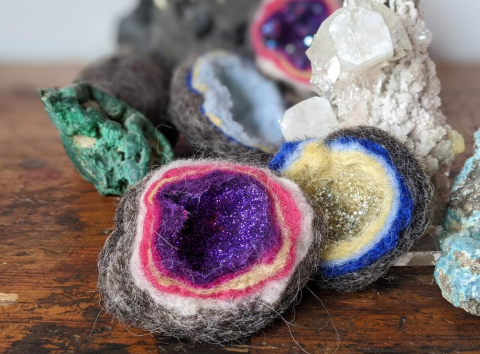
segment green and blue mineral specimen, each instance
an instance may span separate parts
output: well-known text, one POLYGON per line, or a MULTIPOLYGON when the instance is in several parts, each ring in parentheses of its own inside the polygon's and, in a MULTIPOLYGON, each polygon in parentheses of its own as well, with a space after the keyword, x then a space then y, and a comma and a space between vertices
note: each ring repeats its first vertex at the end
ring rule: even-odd
POLYGON ((68 156, 84 179, 93 184, 101 195, 123 195, 128 188, 144 177, 153 166, 166 164, 173 159, 173 151, 168 141, 142 114, 125 103, 105 93, 86 83, 81 83, 58 89, 53 88, 39 91, 40 97, 51 120, 59 132, 68 156))
POLYGON ((444 232, 441 240, 442 254, 436 265, 435 272, 435 278, 442 291, 444 297, 454 305, 461 308, 470 313, 479 316, 480 312, 480 130, 475 133, 475 155, 466 161, 465 166, 456 180, 450 198, 449 205, 444 223, 444 232))

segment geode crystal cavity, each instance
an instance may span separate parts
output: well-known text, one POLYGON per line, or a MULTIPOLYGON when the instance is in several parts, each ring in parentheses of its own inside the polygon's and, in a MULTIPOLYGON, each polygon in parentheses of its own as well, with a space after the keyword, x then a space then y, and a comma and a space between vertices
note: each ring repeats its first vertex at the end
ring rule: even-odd
POLYGON ((141 114, 124 103, 87 84, 83 83, 59 89, 40 90, 40 95, 50 119, 59 131, 68 156, 85 180, 94 184, 99 193, 103 195, 123 195, 128 188, 144 177, 152 166, 165 164, 173 159, 172 149, 167 139, 141 114))
POLYGON ((465 166, 456 180, 452 191, 446 217, 444 221, 444 233, 441 240, 442 254, 436 265, 435 272, 436 281, 442 290, 443 296, 454 305, 463 309, 475 315, 480 316, 480 129, 475 135, 476 150, 474 156, 467 160, 465 166))
POLYGON ((430 176, 434 175, 441 167, 450 165, 453 161, 455 154, 461 152, 462 137, 446 124, 446 118, 440 110, 440 84, 435 72, 435 66, 428 54, 428 49, 432 36, 426 28, 418 8, 420 1, 414 0, 349 0, 344 8, 338 11, 324 22, 316 35, 310 48, 307 53, 312 63, 313 73, 311 81, 316 87, 319 93, 329 99, 336 114, 341 127, 365 125, 375 126, 392 134, 405 144, 420 158, 430 176))
POLYGON ((328 223, 328 232, 321 255, 322 260, 318 269, 318 280, 322 286, 346 292, 363 289, 382 276, 394 262, 398 260, 426 230, 429 224, 429 208, 433 189, 426 174, 411 152, 395 138, 382 130, 371 127, 360 127, 335 131, 322 140, 310 139, 285 143, 271 162, 270 167, 297 183, 313 204, 325 212, 328 223))
POLYGON ((285 110, 283 98, 277 85, 260 74, 251 60, 231 52, 221 51, 211 51, 187 61, 176 70, 172 82, 171 93, 170 116, 174 124, 194 149, 211 155, 241 159, 248 157, 264 162, 277 151, 283 140, 279 122, 285 110))
POLYGON ((255 52, 257 63, 260 69, 269 75, 301 89, 311 90, 310 80, 311 66, 305 52, 310 47, 314 35, 319 27, 338 7, 338 2, 334 0, 268 0, 263 2, 256 14, 250 29, 250 36, 255 52))

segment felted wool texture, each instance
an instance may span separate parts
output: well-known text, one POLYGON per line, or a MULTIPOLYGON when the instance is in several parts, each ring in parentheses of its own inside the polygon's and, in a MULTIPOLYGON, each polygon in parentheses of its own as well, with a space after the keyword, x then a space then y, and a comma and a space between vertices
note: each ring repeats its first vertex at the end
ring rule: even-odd
POLYGON ((274 0, 265 0, 261 4, 254 15, 250 27, 250 41, 255 53, 257 64, 260 70, 270 77, 283 82, 292 87, 303 96, 309 96, 312 91, 310 80, 312 70, 310 63, 305 53, 309 46, 305 42, 314 35, 324 20, 339 8, 339 0, 309 0, 305 1, 291 0, 282 1, 274 0), (294 50, 290 51, 292 43, 294 50))
POLYGON ((210 51, 200 55, 193 56, 185 62, 175 71, 171 87, 171 100, 169 110, 172 121, 194 149, 207 156, 251 160, 266 163, 278 148, 283 140, 280 128, 279 121, 285 111, 281 94, 273 82, 268 81, 255 71, 253 63, 231 52, 221 51, 210 51), (223 57, 226 62, 223 68, 219 64, 214 64, 213 73, 204 73, 203 79, 210 78, 208 84, 201 83, 201 87, 195 86, 196 80, 201 74, 198 63, 203 60, 210 60, 213 57, 223 57), (254 124, 250 124, 251 111, 258 112, 254 124), (254 109, 246 108, 248 105, 254 109))
POLYGON ((121 52, 107 58, 91 64, 82 70, 75 82, 86 82, 126 103, 146 116, 166 137, 174 145, 178 136, 178 132, 171 123, 168 116, 169 88, 172 74, 171 70, 145 56, 121 52))
MULTIPOLYGON (((99 275, 98 286, 106 311, 130 326, 141 327, 150 332, 200 342, 216 343, 243 338, 265 327, 287 308, 295 304, 300 290, 313 275, 319 260, 319 247, 325 227, 322 213, 315 215, 297 185, 286 179, 278 177, 268 170, 221 160, 178 160, 153 172, 127 192, 118 206, 115 217, 115 227, 99 257, 99 275), (249 193, 255 191, 254 196, 265 195, 262 190, 268 191, 270 227, 278 229, 282 236, 280 245, 266 238, 258 259, 249 260, 243 268, 231 263, 236 269, 225 269, 222 274, 217 272, 213 278, 203 277, 200 282, 198 275, 205 271, 211 275, 219 269, 190 268, 190 272, 177 270, 183 263, 178 259, 188 254, 183 246, 167 232, 176 228, 178 234, 188 232, 191 227, 177 227, 177 221, 183 219, 186 224, 191 217, 199 225, 201 213, 205 212, 206 202, 200 195, 206 196, 218 184, 222 189, 249 193), (199 209, 193 210, 187 206, 188 200, 198 197, 199 209), (168 246, 178 247, 176 256, 172 258, 168 246), (175 185, 185 183, 185 190, 181 193, 175 185), (279 261, 285 262, 283 268, 278 268, 279 261), (238 178, 237 174, 245 175, 247 179, 238 178), (168 205, 169 201, 175 201, 176 206, 168 205), (229 178, 236 183, 228 185, 229 178), (290 243, 290 251, 286 253, 281 249, 287 250, 290 243), (163 216, 167 220, 162 224, 163 216), (197 183, 198 178, 205 178, 197 183)), ((214 217, 205 217, 205 230, 210 233, 201 235, 197 244, 193 245, 203 252, 210 236, 223 231, 214 225, 221 225, 223 215, 220 210, 214 217)), ((235 224, 242 221, 234 218, 230 223, 235 224)), ((208 257, 222 259, 217 254, 208 257)), ((228 206, 217 204, 222 210, 228 206)), ((213 196, 221 199, 221 193, 213 196)), ((184 263, 185 271, 190 265, 184 263)), ((221 247, 229 245, 220 243, 221 247)), ((243 252, 248 256, 251 252, 243 252)))
MULTIPOLYGON (((344 292, 359 290, 367 286, 385 274, 389 267, 412 246, 414 242, 426 232, 430 221, 430 207, 433 188, 421 165, 412 153, 394 137, 383 131, 372 127, 360 127, 340 130, 327 137, 324 142, 312 140, 288 143, 284 145, 271 163, 271 168, 280 171, 299 184, 315 205, 325 205, 325 199, 321 202, 319 198, 319 186, 312 182, 317 178, 331 180, 333 184, 325 184, 332 187, 341 182, 334 180, 335 175, 340 177, 347 176, 353 186, 358 183, 367 188, 370 182, 375 186, 370 195, 363 196, 363 199, 377 200, 376 211, 368 213, 368 209, 361 209, 365 215, 360 230, 353 229, 355 236, 345 235, 338 241, 331 239, 332 233, 327 236, 326 247, 323 251, 317 279, 322 286, 344 292)), ((344 190, 336 190, 331 200, 351 197, 350 183, 344 190)), ((330 210, 326 206, 327 220, 336 217, 337 210, 330 210)), ((351 199, 354 209, 357 204, 363 204, 362 200, 351 199)), ((343 215, 340 220, 351 218, 355 219, 357 215, 343 215)), ((324 192, 327 199, 331 192, 328 186, 324 192)), ((335 219, 329 221, 330 228, 334 225, 335 219)))

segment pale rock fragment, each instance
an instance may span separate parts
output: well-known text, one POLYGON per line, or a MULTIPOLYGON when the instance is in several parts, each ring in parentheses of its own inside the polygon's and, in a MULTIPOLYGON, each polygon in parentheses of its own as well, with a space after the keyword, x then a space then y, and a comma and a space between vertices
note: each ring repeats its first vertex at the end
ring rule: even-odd
POLYGON ((337 118, 328 100, 322 97, 314 97, 301 102, 287 110, 282 120, 280 121, 281 129, 286 141, 294 141, 303 140, 309 138, 323 139, 339 127, 337 118))

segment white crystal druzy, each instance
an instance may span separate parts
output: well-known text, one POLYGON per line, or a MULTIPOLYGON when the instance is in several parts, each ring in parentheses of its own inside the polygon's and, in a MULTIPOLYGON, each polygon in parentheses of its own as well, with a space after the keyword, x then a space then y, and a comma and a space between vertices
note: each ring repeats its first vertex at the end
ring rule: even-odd
POLYGON ((314 97, 301 102, 287 110, 283 118, 280 122, 282 132, 286 141, 296 141, 310 138, 323 139, 338 128, 338 121, 329 101, 325 98, 319 97, 314 97))
MULTIPOLYGON (((418 157, 422 159, 428 173, 433 176, 442 166, 450 165, 459 149, 457 141, 463 140, 446 123, 446 118, 440 109, 441 103, 439 96, 440 83, 436 75, 435 66, 428 54, 428 47, 431 41, 431 34, 426 28, 418 8, 421 0, 388 0, 386 7, 383 0, 350 0, 347 6, 339 10, 322 24, 307 54, 312 62, 312 83, 317 86, 317 91, 329 99, 338 119, 340 127, 360 125, 369 125, 378 127, 392 134, 414 151, 418 157), (394 50, 394 56, 385 62, 368 67, 365 61, 361 63, 361 71, 349 72, 340 58, 345 56, 340 49, 350 50, 345 45, 345 38, 330 35, 330 28, 336 17, 343 12, 357 11, 358 7, 381 14, 388 27, 394 50)), ((363 35, 354 35, 355 40, 366 42, 354 44, 359 48, 378 37, 378 33, 367 35, 375 26, 379 31, 383 28, 379 22, 365 27, 363 35), (364 38, 371 36, 368 40, 364 38)), ((355 51, 351 45, 351 51, 347 56, 356 56, 355 51)), ((356 20, 349 23, 350 28, 356 27, 356 20)))

